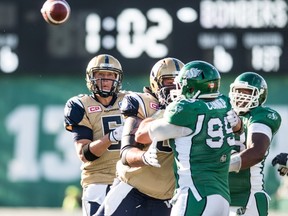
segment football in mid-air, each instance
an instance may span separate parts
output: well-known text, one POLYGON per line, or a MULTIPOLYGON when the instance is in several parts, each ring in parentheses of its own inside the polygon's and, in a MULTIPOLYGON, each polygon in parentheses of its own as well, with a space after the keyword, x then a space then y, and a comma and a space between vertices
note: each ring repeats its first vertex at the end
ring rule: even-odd
POLYGON ((70 15, 70 7, 68 3, 64 0, 46 0, 41 9, 41 12, 43 17, 47 23, 55 25, 59 25, 67 21, 70 15))

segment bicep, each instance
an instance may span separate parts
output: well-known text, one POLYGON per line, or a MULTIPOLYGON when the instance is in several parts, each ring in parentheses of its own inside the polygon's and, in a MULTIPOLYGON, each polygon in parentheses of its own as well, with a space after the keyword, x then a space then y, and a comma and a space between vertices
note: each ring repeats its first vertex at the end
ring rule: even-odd
POLYGON ((254 123, 248 127, 247 142, 247 148, 257 148, 258 151, 259 149, 259 153, 265 154, 265 153, 269 146, 272 138, 272 130, 267 125, 259 123, 254 123))
POLYGON ((253 148, 255 149, 255 153, 264 156, 270 144, 270 140, 268 136, 262 133, 254 133, 252 134, 251 134, 247 141, 247 148, 249 149, 253 148))
POLYGON ((253 124, 248 127, 246 145, 246 149, 240 153, 242 161, 241 169, 245 169, 255 165, 256 164, 262 161, 269 147, 271 138, 269 135, 269 129, 270 128, 265 125, 262 124, 254 125, 253 124))

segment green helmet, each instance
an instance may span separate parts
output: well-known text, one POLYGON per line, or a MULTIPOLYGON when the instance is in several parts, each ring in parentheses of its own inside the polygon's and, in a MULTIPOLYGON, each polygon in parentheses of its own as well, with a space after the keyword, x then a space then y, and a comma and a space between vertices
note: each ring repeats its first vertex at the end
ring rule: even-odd
POLYGON ((183 96, 188 99, 195 98, 216 98, 220 94, 219 90, 220 86, 220 81, 221 77, 217 69, 212 65, 204 61, 196 60, 188 63, 184 65, 179 74, 175 79, 176 85, 178 89, 179 87, 177 94, 183 96))
POLYGON ((234 82, 230 85, 230 90, 229 95, 233 109, 239 114, 240 112, 245 113, 254 108, 260 106, 266 102, 268 92, 267 85, 267 84, 263 77, 258 74, 254 72, 244 72, 236 78, 234 82))

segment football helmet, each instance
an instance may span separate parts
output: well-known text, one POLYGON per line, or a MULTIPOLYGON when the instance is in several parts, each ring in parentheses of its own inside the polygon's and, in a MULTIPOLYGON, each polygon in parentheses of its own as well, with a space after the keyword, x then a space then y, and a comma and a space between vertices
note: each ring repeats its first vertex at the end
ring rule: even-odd
POLYGON ((106 97, 111 96, 118 93, 121 90, 122 86, 122 80, 123 74, 122 67, 119 61, 114 57, 110 55, 106 54, 100 54, 102 55, 98 55, 91 59, 87 66, 86 71, 86 84, 88 89, 95 94, 99 94, 102 97, 106 97), (116 74, 115 79, 100 78, 96 79, 94 74, 101 71, 110 72, 116 74), (110 90, 104 90, 102 89, 103 81, 108 81, 106 80, 114 81, 110 90), (97 82, 97 80, 99 85, 98 87, 97 82))
POLYGON ((261 105, 264 104, 267 98, 268 91, 267 86, 267 84, 263 77, 258 74, 254 72, 244 72, 236 78, 234 82, 230 85, 230 88, 229 95, 233 109, 239 114, 240 112, 245 113, 252 109, 261 105))
POLYGON ((171 89, 175 89, 174 79, 179 73, 179 72, 184 65, 184 63, 179 60, 175 58, 169 57, 162 59, 155 63, 150 73, 150 86, 152 93, 154 93, 158 99, 160 105, 164 106, 169 105, 167 104, 171 102, 170 91, 171 89), (165 79, 170 79, 173 78, 173 82, 170 84, 165 84, 165 79))
POLYGON ((207 99, 212 98, 216 98, 220 94, 219 90, 221 77, 217 69, 212 65, 204 61, 196 60, 188 63, 184 65, 179 74, 175 79, 176 86, 177 90, 175 91, 176 95, 173 95, 173 100, 179 98, 193 99, 200 98, 207 99))

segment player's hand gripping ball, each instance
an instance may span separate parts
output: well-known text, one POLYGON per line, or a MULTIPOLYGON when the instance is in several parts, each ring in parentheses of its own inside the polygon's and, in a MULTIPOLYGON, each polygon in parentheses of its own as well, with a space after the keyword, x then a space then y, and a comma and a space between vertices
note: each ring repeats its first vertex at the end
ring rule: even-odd
POLYGON ((43 17, 47 23, 55 25, 59 25, 67 21, 70 15, 70 7, 68 3, 64 0, 46 0, 41 9, 41 12, 43 17))

